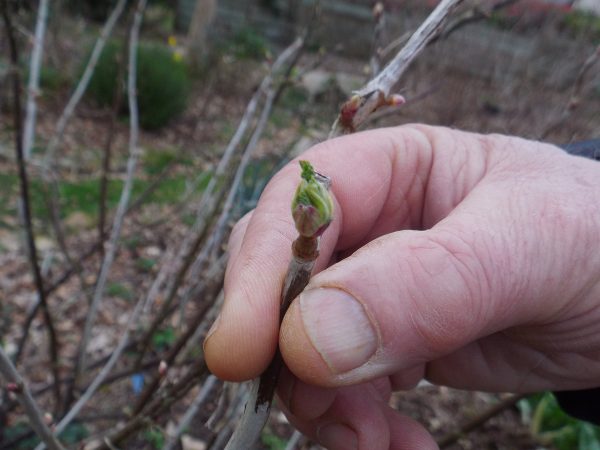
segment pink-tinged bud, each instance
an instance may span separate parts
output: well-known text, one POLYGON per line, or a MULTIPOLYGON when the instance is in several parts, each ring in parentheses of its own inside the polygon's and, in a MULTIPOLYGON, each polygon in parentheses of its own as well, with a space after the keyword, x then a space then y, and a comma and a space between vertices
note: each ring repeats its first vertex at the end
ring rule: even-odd
POLYGON ((373 17, 377 20, 380 18, 384 11, 384 6, 382 2, 376 2, 373 8, 372 14, 373 12, 373 17))
POLYGON ((7 382, 6 389, 10 392, 15 393, 19 393, 22 391, 22 387, 17 383, 13 382, 9 382, 8 384, 7 382))
POLYGON ((334 209, 332 197, 329 191, 330 179, 315 172, 312 166, 306 161, 299 161, 302 168, 302 179, 297 189, 292 202, 292 214, 298 233, 302 236, 311 238, 320 236, 331 222, 333 218, 333 213, 334 209))
POLYGON ((339 120, 343 128, 347 130, 353 131, 355 127, 354 126, 354 118, 357 112, 364 102, 364 99, 358 95, 354 95, 346 102, 341 107, 339 120))
POLYGON ((168 364, 163 360, 161 360, 159 364, 158 371, 159 375, 163 378, 166 374, 168 369, 168 364))
POLYGON ((52 425, 54 421, 53 415, 51 413, 47 412, 45 412, 43 416, 44 423, 48 426, 52 425))
POLYGON ((401 95, 397 94, 392 94, 386 99, 389 106, 400 106, 406 103, 406 99, 401 95))

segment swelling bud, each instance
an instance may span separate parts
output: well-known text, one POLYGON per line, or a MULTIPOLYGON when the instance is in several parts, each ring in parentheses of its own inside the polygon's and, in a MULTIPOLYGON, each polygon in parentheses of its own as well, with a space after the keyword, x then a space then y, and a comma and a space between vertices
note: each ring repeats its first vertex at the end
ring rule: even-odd
POLYGON ((330 183, 329 178, 315 172, 311 164, 307 161, 300 161, 300 165, 302 170, 301 177, 302 179, 293 198, 291 208, 293 217, 297 231, 301 236, 309 238, 315 238, 320 236, 331 222, 333 218, 333 211, 334 209, 332 197, 329 191, 330 183))

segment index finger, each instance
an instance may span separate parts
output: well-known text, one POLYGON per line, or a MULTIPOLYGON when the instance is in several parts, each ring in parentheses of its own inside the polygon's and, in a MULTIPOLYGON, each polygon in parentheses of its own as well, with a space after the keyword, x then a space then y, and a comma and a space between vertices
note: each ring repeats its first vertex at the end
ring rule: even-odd
MULTIPOLYGON (((302 155, 302 159, 309 160, 316 170, 331 178, 335 207, 334 220, 321 238, 320 255, 316 263, 315 272, 326 267, 334 252, 351 249, 380 235, 395 230, 420 226, 426 183, 431 165, 433 149, 427 127, 407 127, 365 132, 321 143, 302 155)), ((268 364, 276 348, 279 329, 279 306, 282 284, 291 256, 291 245, 297 235, 290 212, 290 203, 299 180, 299 164, 294 160, 279 172, 268 184, 247 227, 239 252, 229 261, 225 283, 225 302, 221 313, 205 342, 205 357, 211 371, 221 378, 238 381, 258 376, 268 364)))

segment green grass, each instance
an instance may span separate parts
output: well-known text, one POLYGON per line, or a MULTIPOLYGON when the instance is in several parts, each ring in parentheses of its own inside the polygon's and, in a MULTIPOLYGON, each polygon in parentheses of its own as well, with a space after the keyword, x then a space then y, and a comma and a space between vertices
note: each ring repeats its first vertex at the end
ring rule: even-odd
POLYGON ((226 52, 241 60, 248 59, 263 59, 269 52, 268 44, 259 29, 247 27, 238 31, 228 43, 226 43, 226 52))
POLYGON ((261 435, 261 440, 264 445, 271 450, 284 450, 287 444, 287 442, 270 431, 268 430, 264 430, 261 435))
POLYGON ((175 342, 176 337, 174 328, 169 326, 165 328, 156 332, 152 337, 152 342, 154 347, 158 352, 165 349, 175 342))
MULTIPOLYGON (((61 205, 61 213, 63 218, 74 212, 79 211, 96 218, 98 214, 98 204, 100 193, 100 181, 97 177, 78 181, 64 181, 59 183, 59 190, 61 205)), ((179 200, 186 191, 188 178, 184 175, 175 175, 163 179, 144 203, 171 204, 179 200)), ((0 195, 0 227, 10 227, 4 217, 16 215, 16 200, 19 195, 19 181, 16 174, 8 173, 0 173, 0 191, 4 194, 0 195)), ((34 217, 41 218, 48 217, 47 205, 44 199, 42 182, 34 178, 30 183, 31 205, 34 217)), ((119 201, 124 182, 120 180, 109 180, 107 194, 107 204, 110 209, 115 208, 119 201)), ((131 200, 133 200, 148 188, 152 181, 139 179, 134 181, 131 200)), ((205 188, 210 178, 208 173, 202 180, 199 186, 200 191, 205 188)))
POLYGON ((563 22, 567 31, 575 37, 588 37, 592 42, 596 44, 600 42, 600 17, 595 16, 594 14, 581 11, 572 11, 564 16, 563 22))
MULTIPOLYGON (((59 435, 59 440, 64 444, 75 444, 88 437, 90 434, 86 427, 80 423, 74 422, 67 426, 65 430, 59 435)), ((17 422, 16 424, 8 426, 4 431, 4 439, 8 442, 25 434, 31 430, 28 424, 24 422, 17 422)), ((25 450, 34 448, 39 444, 40 440, 35 435, 30 438, 21 441, 12 448, 15 450, 25 450)))
POLYGON ((137 268, 143 272, 151 272, 152 268, 156 265, 157 261, 155 259, 149 258, 140 258, 136 260, 135 264, 137 268))
POLYGON ((117 297, 129 301, 133 300, 134 296, 133 292, 125 285, 121 283, 115 282, 109 282, 106 287, 106 294, 112 297, 117 297))
POLYGON ((180 153, 175 149, 149 149, 144 153, 143 160, 144 171, 150 175, 157 175, 165 169, 171 164, 188 162, 190 161, 185 161, 180 157, 180 153))
POLYGON ((150 444, 153 449, 159 450, 163 448, 165 444, 165 438, 163 432, 157 427, 151 425, 144 433, 144 437, 146 441, 150 444))

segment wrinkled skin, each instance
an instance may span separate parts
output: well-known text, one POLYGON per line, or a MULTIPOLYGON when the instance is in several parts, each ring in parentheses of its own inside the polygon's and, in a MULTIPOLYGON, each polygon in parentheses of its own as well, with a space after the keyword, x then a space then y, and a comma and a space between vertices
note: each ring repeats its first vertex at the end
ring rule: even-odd
MULTIPOLYGON (((336 210, 335 219, 323 236, 315 277, 287 313, 278 339, 288 368, 279 386, 280 402, 295 426, 330 449, 431 449, 437 447, 428 433, 419 425, 386 406, 391 390, 412 388, 420 379, 463 389, 522 392, 552 389, 581 389, 597 386, 600 374, 600 163, 566 154, 550 145, 497 135, 484 136, 435 127, 409 126, 358 133, 317 145, 301 156, 331 178, 336 210)), ((231 235, 224 307, 205 344, 207 364, 216 375, 226 380, 244 380, 257 376, 267 365, 278 342, 277 314, 281 285, 290 256, 290 245, 296 234, 288 208, 298 181, 298 163, 294 160, 271 180, 256 209, 239 222, 231 235)))

